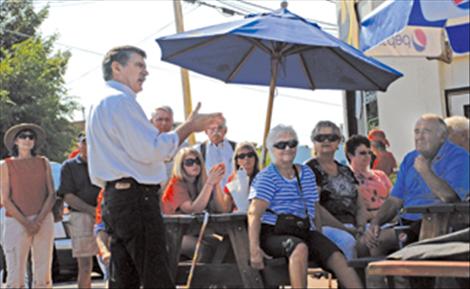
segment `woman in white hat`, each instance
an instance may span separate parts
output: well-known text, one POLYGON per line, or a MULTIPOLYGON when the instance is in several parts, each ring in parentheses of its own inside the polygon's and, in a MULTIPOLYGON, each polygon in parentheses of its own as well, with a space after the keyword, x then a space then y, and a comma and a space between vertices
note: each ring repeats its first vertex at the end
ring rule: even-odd
POLYGON ((45 133, 42 128, 34 124, 23 123, 14 126, 7 130, 4 137, 4 143, 10 152, 12 156, 4 161, 0 167, 2 200, 6 210, 5 227, 5 237, 4 246, 8 271, 6 288, 25 288, 25 270, 29 251, 31 250, 33 263, 33 288, 52 288, 51 273, 52 254, 54 233, 53 216, 51 212, 55 199, 50 166, 48 160, 44 157, 35 155, 37 150, 45 141, 45 133))

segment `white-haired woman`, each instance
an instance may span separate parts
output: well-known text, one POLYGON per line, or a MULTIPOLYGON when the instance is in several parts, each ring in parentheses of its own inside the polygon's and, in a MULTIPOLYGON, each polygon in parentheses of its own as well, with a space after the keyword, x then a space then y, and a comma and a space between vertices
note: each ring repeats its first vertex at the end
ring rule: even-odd
POLYGON ((36 155, 37 149, 44 143, 45 133, 42 128, 34 124, 23 123, 14 126, 7 130, 4 137, 4 143, 11 153, 12 157, 5 160, 0 167, 2 200, 6 211, 4 246, 8 271, 6 288, 25 288, 25 273, 28 255, 31 250, 33 269, 33 288, 52 288, 51 273, 54 231, 53 216, 51 212, 55 197, 50 166, 48 160, 44 157, 36 155))
POLYGON ((271 130, 267 139, 267 147, 271 155, 272 163, 258 174, 253 183, 249 197, 251 201, 248 212, 249 238, 251 266, 256 269, 264 269, 263 259, 266 253, 274 257, 287 257, 289 261, 289 271, 290 281, 293 288, 306 288, 308 261, 315 260, 324 268, 333 271, 343 286, 347 288, 362 288, 361 282, 352 268, 348 267, 345 257, 333 243, 315 229, 320 227, 320 218, 315 218, 316 208, 319 199, 313 172, 305 165, 294 165, 294 160, 298 143, 296 132, 290 126, 278 125, 271 130), (283 228, 276 222, 283 219, 282 214, 287 214, 303 220, 309 224, 302 231, 302 235, 291 232, 283 232, 283 228))

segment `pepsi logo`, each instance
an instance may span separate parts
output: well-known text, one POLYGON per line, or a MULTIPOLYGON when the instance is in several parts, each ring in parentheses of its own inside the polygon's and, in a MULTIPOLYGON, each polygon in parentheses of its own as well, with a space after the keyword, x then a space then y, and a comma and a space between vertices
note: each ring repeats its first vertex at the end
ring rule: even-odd
POLYGON ((459 8, 463 9, 468 10, 470 9, 470 0, 452 0, 453 4, 459 8))
POLYGON ((412 43, 416 51, 421 52, 425 50, 426 48, 427 43, 427 39, 426 35, 423 30, 419 29, 417 29, 413 31, 412 43))

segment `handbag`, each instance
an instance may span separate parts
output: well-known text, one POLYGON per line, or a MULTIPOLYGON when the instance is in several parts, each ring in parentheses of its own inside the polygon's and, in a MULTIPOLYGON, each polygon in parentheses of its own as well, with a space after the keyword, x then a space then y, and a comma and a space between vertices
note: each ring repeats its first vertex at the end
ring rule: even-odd
POLYGON ((297 169, 294 164, 294 169, 296 177, 300 195, 303 202, 306 217, 302 218, 292 214, 285 214, 287 213, 278 214, 270 209, 266 210, 276 215, 277 219, 274 228, 274 233, 278 235, 291 235, 307 241, 309 233, 310 225, 310 221, 307 208, 303 196, 302 188, 300 180, 297 169))

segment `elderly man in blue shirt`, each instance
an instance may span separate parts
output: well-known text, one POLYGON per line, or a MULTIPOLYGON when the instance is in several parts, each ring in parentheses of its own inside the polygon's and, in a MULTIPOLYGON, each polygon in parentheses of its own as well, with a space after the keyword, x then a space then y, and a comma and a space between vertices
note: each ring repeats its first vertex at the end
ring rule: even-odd
POLYGON ((223 117, 220 113, 208 114, 199 113, 200 103, 186 121, 172 132, 162 133, 149 122, 142 108, 136 100, 136 94, 141 91, 148 73, 145 62, 146 52, 132 45, 112 48, 105 56, 102 64, 103 74, 106 83, 102 91, 96 92, 101 98, 91 108, 87 123, 89 169, 91 182, 105 189, 103 219, 112 237, 111 250, 111 288, 175 288, 174 282, 169 270, 166 246, 166 234, 160 209, 158 196, 159 184, 166 180, 164 161, 174 155, 178 147, 191 133, 203 131, 214 122, 221 121, 223 117))
MULTIPOLYGON (((445 122, 438 115, 426 114, 418 119, 414 129, 415 141, 415 150, 406 155, 400 167, 396 182, 391 192, 391 196, 380 208, 375 218, 371 221, 370 226, 362 238, 358 250, 359 255, 370 255, 377 256, 384 255, 393 250, 398 249, 398 240, 393 229, 387 229, 381 230, 380 226, 391 221, 402 207, 457 202, 463 200, 469 192, 469 175, 470 157, 467 151, 449 141, 445 122)), ((409 225, 410 229, 405 231, 403 242, 407 244, 418 240, 422 214, 407 214, 401 216, 403 225, 409 225)))

